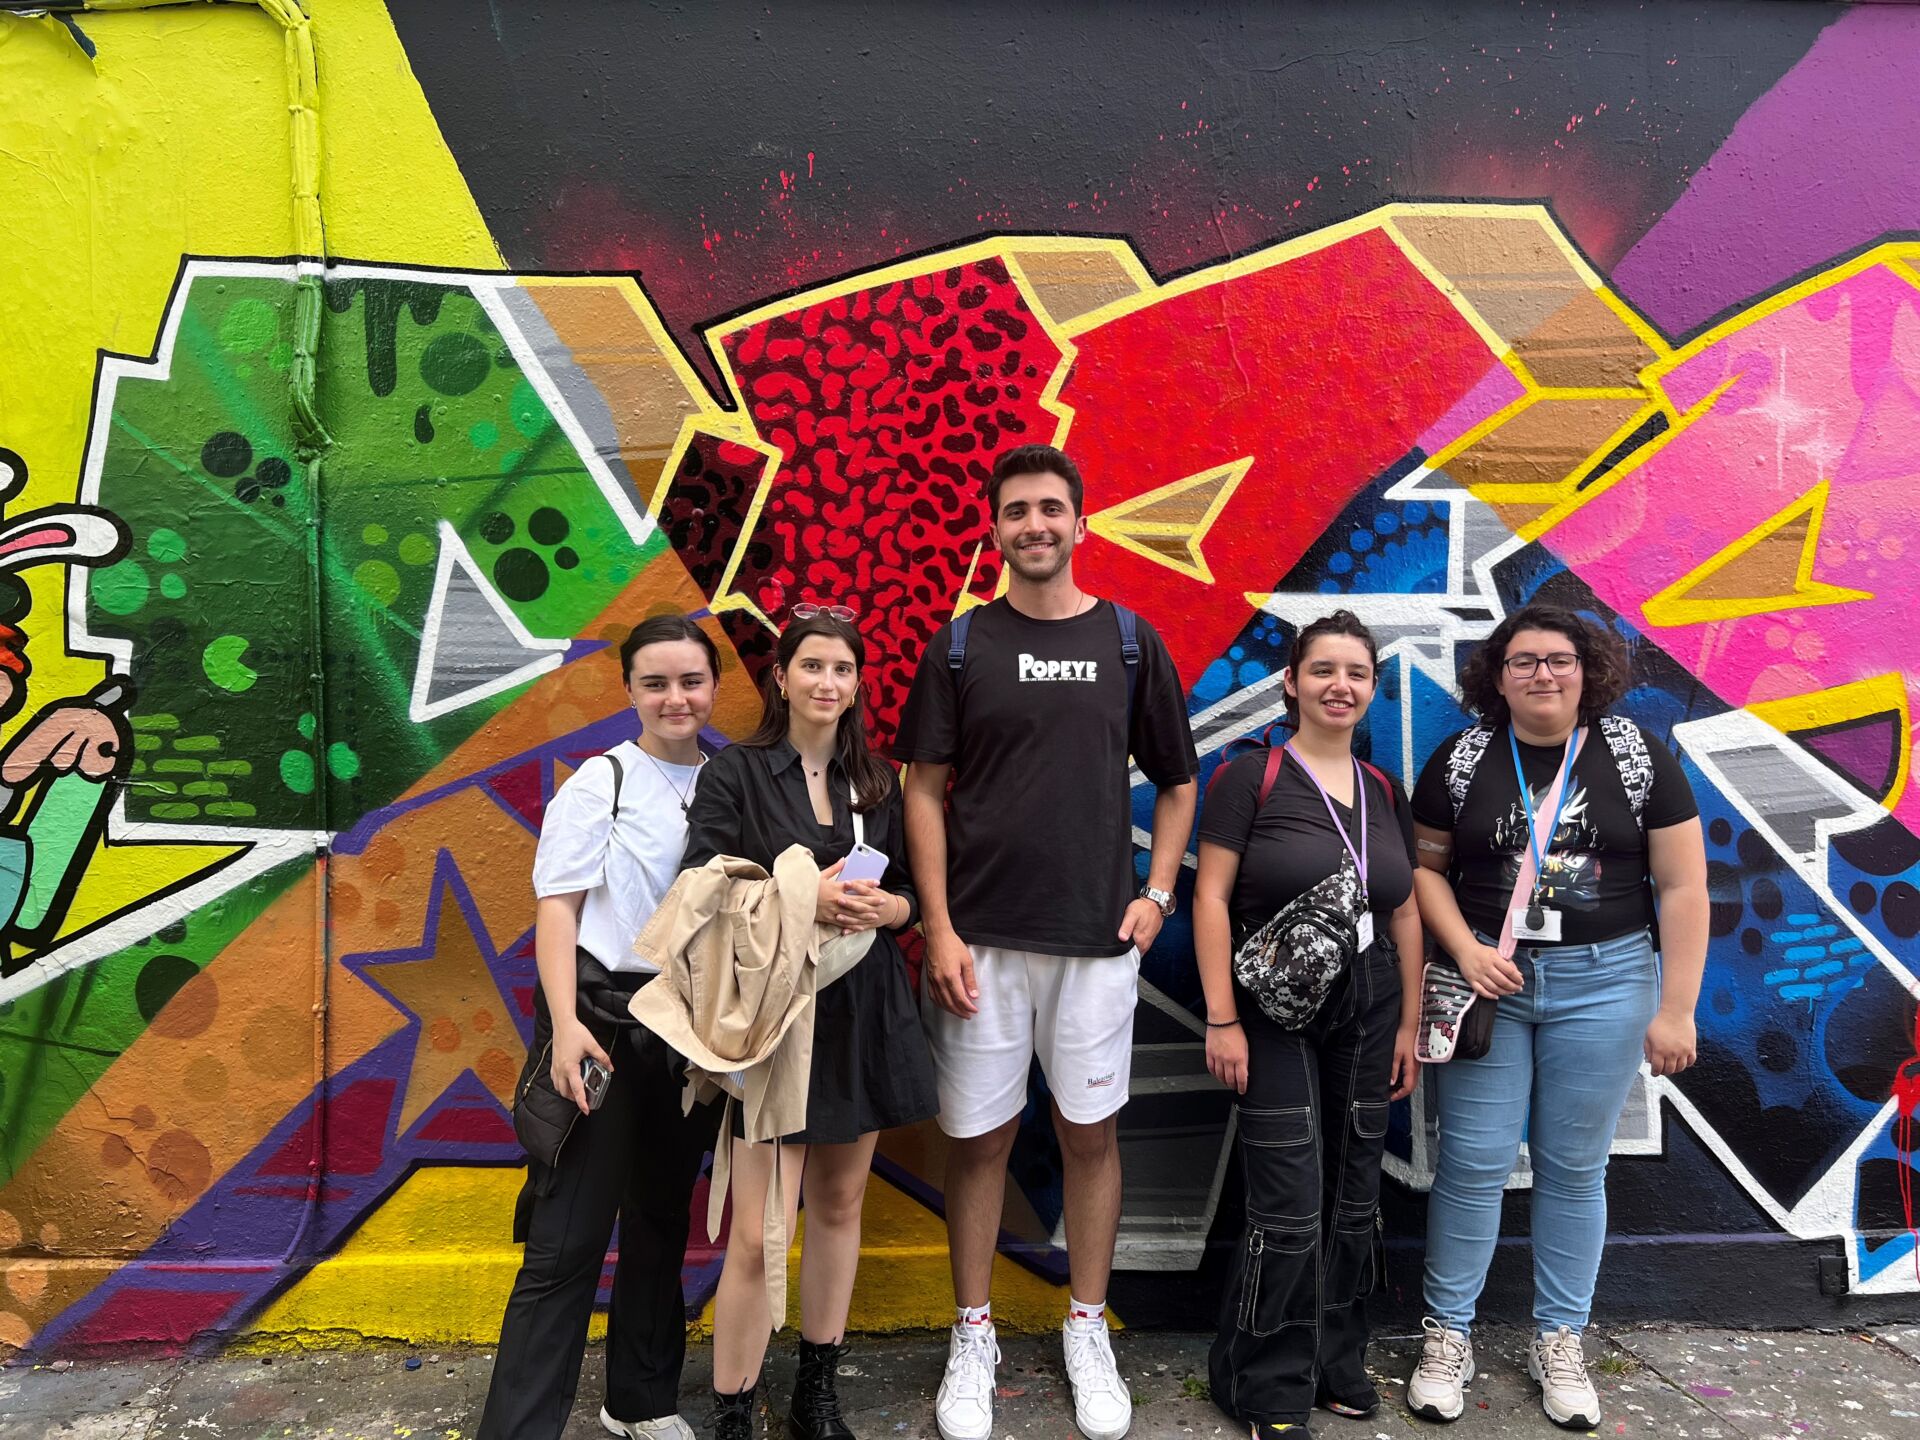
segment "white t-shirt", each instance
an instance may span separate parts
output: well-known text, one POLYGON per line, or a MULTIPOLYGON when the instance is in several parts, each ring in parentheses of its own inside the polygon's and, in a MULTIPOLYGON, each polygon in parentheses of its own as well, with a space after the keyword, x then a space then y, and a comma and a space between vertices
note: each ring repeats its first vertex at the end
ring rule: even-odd
POLYGON ((614 819, 612 767, 598 756, 583 763, 547 804, 533 868, 533 885, 538 898, 586 891, 579 922, 579 944, 610 971, 653 972, 633 951, 633 943, 679 874, 687 832, 682 793, 690 803, 700 768, 656 762, 632 742, 624 742, 608 752, 618 758, 623 776, 618 818, 614 819))

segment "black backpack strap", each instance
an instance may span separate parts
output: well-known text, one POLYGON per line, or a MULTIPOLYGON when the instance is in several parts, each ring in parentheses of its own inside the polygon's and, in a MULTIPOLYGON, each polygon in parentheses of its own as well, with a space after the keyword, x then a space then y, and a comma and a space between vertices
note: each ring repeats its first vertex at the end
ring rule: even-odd
POLYGON ((611 818, 616 821, 619 814, 624 775, 622 764, 610 750, 602 754, 609 762, 613 771, 613 801, 611 818))
POLYGON ((1476 725, 1462 732, 1457 738, 1447 760, 1446 783, 1456 830, 1473 776, 1494 735, 1493 729, 1485 725, 1476 725))
POLYGON ((1117 602, 1112 602, 1120 632, 1121 649, 1128 700, 1128 720, 1127 733, 1130 742, 1141 651, 1138 636, 1138 619, 1135 613, 1117 602))
POLYGON ((956 685, 964 664, 967 643, 974 612, 970 609, 954 617, 951 623, 948 656, 948 666, 954 674, 956 685))

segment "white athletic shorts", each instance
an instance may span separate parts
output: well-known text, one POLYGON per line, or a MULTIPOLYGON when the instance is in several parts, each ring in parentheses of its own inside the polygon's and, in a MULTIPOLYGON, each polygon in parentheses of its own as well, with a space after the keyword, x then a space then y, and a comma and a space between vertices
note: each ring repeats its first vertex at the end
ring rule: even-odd
POLYGON ((1092 1124, 1116 1113, 1128 1100, 1134 1012, 1138 996, 1139 950, 1112 957, 1068 957, 971 945, 979 1011, 964 1020, 936 1004, 923 983, 921 1007, 934 1061, 942 1130, 954 1139, 986 1134, 1018 1116, 1026 1105, 1030 1057, 1037 1056, 1061 1113, 1071 1123, 1092 1124))

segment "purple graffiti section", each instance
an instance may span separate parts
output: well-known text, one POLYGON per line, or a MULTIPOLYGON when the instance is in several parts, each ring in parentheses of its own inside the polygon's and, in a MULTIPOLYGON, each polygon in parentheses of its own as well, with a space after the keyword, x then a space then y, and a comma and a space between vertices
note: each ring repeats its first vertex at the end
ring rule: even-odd
POLYGON ((1733 306, 1883 236, 1920 229, 1920 149, 1911 140, 1920 130, 1920 7, 1862 5, 1839 18, 1776 87, 1749 110, 1681 197, 1615 268, 1613 282, 1662 329, 1677 336, 1694 330, 1733 306))

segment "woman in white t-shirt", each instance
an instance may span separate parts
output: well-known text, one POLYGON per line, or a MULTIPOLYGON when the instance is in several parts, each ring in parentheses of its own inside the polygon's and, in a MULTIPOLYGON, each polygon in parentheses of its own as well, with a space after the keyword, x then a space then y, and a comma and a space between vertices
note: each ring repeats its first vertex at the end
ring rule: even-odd
POLYGON ((550 1079, 581 1111, 552 1165, 533 1158, 515 1215, 515 1237, 526 1249, 507 1308, 478 1440, 558 1440, 569 1418, 607 1247, 617 1218, 621 1237, 609 1308, 604 1428, 634 1440, 694 1440, 676 1401, 685 1345, 685 1310, 680 1278, 693 1188, 718 1123, 712 1106, 682 1115, 683 1060, 648 1030, 623 1021, 627 999, 656 974, 633 953, 632 942, 677 876, 686 840, 687 812, 705 760, 698 741, 714 707, 720 656, 711 638, 683 615, 666 615, 638 624, 621 647, 620 658, 641 735, 581 764, 547 805, 534 867, 538 984, 532 1057, 551 1047, 550 1079), (592 1109, 581 1067, 589 1059, 611 1069, 603 1100, 592 1109))

